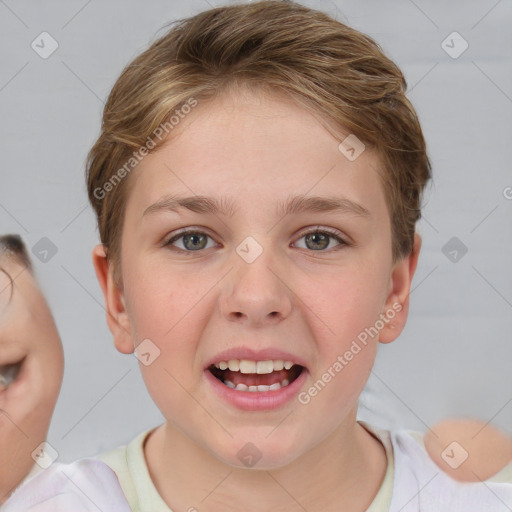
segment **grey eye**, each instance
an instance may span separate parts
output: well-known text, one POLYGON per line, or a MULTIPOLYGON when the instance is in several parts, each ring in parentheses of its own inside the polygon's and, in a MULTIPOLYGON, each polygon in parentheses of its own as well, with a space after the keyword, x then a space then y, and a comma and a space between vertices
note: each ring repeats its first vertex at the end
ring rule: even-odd
POLYGON ((204 233, 199 231, 190 231, 186 232, 183 232, 177 235, 168 241, 166 245, 172 245, 185 252, 192 252, 202 250, 208 248, 207 243, 208 239, 212 240, 211 237, 204 233), (177 240, 181 242, 181 246, 176 245, 177 240))
POLYGON ((338 246, 347 245, 345 241, 338 236, 332 233, 325 231, 315 230, 304 234, 298 240, 305 239, 305 247, 300 247, 318 252, 322 252, 331 245, 331 240, 335 240, 338 246))

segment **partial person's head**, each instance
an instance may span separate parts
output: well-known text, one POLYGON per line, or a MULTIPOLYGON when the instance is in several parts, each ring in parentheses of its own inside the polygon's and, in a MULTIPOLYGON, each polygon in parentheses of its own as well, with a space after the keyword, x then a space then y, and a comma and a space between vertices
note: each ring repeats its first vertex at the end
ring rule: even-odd
POLYGON ((401 71, 370 38, 320 13, 291 2, 270 1, 213 9, 180 22, 126 67, 112 90, 104 110, 102 132, 89 154, 87 169, 89 198, 96 212, 102 245, 94 249, 94 263, 107 303, 107 320, 119 352, 130 353, 138 348, 143 376, 149 391, 163 415, 202 448, 229 464, 243 466, 237 450, 251 441, 263 455, 258 467, 280 467, 303 455, 335 431, 356 420, 357 400, 371 371, 379 342, 392 342, 402 331, 407 317, 410 287, 421 243, 414 226, 420 217, 422 192, 430 176, 430 166, 418 117, 405 95, 406 83, 401 71))
POLYGON ((29 256, 21 238, 16 235, 0 236, 0 452, 1 456, 0 473, 0 504, 21 483, 35 463, 32 454, 46 438, 63 377, 63 352, 61 342, 51 312, 35 278, 29 256))

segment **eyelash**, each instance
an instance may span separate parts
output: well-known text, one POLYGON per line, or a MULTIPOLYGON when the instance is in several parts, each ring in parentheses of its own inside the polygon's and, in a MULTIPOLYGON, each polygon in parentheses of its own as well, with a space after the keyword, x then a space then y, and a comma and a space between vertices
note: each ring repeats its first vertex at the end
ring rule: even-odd
MULTIPOLYGON (((338 232, 327 228, 321 228, 318 226, 314 229, 305 230, 301 232, 297 239, 298 240, 309 234, 325 234, 334 239, 340 244, 333 249, 317 250, 319 251, 308 250, 311 252, 317 252, 321 253, 330 252, 342 249, 345 246, 350 246, 351 244, 341 237, 338 232)), ((172 250, 183 253, 190 254, 202 252, 207 249, 202 249, 195 251, 186 250, 172 246, 172 243, 182 238, 187 235, 205 235, 213 240, 213 238, 205 232, 198 229, 185 229, 163 243, 164 247, 172 247, 172 250)))

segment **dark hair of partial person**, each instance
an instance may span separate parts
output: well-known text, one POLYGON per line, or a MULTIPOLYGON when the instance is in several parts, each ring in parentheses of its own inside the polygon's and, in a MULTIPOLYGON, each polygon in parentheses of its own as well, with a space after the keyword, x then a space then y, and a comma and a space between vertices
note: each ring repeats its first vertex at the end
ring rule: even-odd
POLYGON ((32 270, 32 264, 26 247, 21 237, 16 234, 9 234, 0 236, 0 256, 6 255, 16 260, 30 270, 32 270))

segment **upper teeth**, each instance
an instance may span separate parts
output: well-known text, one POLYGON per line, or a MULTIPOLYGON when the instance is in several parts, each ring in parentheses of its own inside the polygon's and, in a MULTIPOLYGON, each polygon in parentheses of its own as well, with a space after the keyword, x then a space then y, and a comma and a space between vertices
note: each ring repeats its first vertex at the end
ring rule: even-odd
POLYGON ((288 370, 295 364, 291 361, 275 360, 258 361, 246 360, 237 360, 232 360, 219 362, 214 365, 217 369, 224 370, 228 369, 232 371, 238 371, 244 374, 267 374, 284 369, 288 370))

